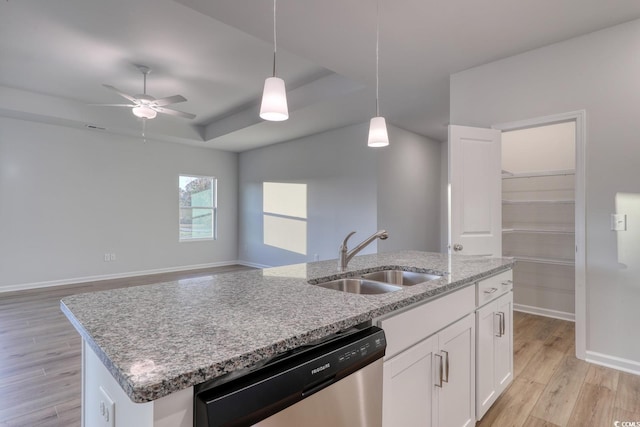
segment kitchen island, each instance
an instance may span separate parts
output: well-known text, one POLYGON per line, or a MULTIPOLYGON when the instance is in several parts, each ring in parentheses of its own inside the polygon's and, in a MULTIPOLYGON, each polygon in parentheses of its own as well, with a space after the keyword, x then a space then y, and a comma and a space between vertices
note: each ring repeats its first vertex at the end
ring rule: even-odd
MULTIPOLYGON (((476 257, 409 251, 354 257, 346 272, 338 272, 335 260, 233 273, 71 296, 61 300, 61 308, 83 338, 83 416, 85 424, 98 413, 102 417, 113 399, 112 394, 122 392, 131 402, 123 402, 116 397, 119 415, 126 407, 147 406, 153 414, 153 401, 165 400, 164 410, 170 407, 169 400, 178 395, 185 401, 192 398, 194 385, 234 372, 248 370, 265 359, 332 334, 419 303, 435 299, 471 285, 482 279, 511 268, 513 259, 476 257), (358 295, 323 288, 309 284, 386 269, 400 269, 439 274, 443 278, 404 288, 400 291, 376 295, 358 295), (103 391, 107 396, 102 400, 103 375, 96 379, 93 371, 97 361, 119 387, 118 391, 103 391)), ((150 425, 162 425, 161 416, 154 414, 150 425)))

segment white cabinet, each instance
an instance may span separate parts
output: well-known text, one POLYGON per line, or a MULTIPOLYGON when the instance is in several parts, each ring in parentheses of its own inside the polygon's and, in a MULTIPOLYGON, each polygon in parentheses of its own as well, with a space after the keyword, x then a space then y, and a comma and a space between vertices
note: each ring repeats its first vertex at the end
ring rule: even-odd
POLYGON ((440 353, 442 357, 441 362, 443 377, 438 373, 436 380, 442 379, 442 386, 436 389, 436 396, 438 412, 437 417, 438 421, 436 425, 443 427, 459 427, 475 425, 475 323, 473 314, 471 314, 438 333, 440 353))
POLYGON ((392 314, 376 322, 385 332, 387 343, 383 375, 383 427, 409 426, 456 426, 473 425, 475 417, 475 323, 473 315, 476 305, 476 286, 469 286, 431 301, 411 307, 404 311, 392 314))
POLYGON ((436 426, 457 427, 475 425, 475 318, 470 314, 449 326, 400 353, 384 363, 383 384, 383 427, 407 426, 436 426))
POLYGON ((513 321, 512 316, 513 294, 510 288, 509 279, 511 272, 508 272, 509 276, 504 273, 491 279, 491 284, 487 285, 484 281, 478 283, 479 298, 488 295, 496 295, 476 311, 476 331, 477 335, 476 352, 476 416, 479 421, 482 417, 513 379, 513 333, 512 329, 513 321), (485 292, 497 289, 489 294, 485 292))
POLYGON ((383 378, 383 426, 387 427, 398 426, 435 426, 433 405, 435 390, 435 374, 439 374, 436 370, 436 360, 438 337, 433 336, 424 340, 384 363, 383 378))

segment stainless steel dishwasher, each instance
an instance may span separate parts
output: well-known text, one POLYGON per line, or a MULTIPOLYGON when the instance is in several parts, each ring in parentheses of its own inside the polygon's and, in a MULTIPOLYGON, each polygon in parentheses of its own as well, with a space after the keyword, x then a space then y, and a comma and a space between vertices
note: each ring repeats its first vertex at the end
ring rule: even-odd
POLYGON ((380 427, 382 423, 382 360, 386 347, 384 332, 378 327, 368 327, 364 329, 353 329, 312 345, 305 346, 244 375, 233 379, 213 380, 195 387, 194 394, 195 427, 231 426, 294 427, 380 427))

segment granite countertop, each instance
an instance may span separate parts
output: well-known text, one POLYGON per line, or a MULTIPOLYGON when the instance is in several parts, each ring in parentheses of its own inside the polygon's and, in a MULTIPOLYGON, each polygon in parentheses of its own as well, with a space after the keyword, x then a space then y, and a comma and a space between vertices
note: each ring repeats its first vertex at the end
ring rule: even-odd
POLYGON ((362 323, 417 302, 434 298, 451 290, 467 286, 477 280, 512 267, 514 260, 507 258, 489 258, 410 251, 358 256, 352 259, 347 272, 339 274, 335 260, 216 275, 136 287, 74 295, 61 300, 62 310, 132 400, 139 403, 154 400, 177 391, 238 370, 250 368, 266 358, 362 323), (446 274, 442 278, 386 294, 372 295, 351 294, 310 285, 307 281, 345 276, 391 268, 446 274))

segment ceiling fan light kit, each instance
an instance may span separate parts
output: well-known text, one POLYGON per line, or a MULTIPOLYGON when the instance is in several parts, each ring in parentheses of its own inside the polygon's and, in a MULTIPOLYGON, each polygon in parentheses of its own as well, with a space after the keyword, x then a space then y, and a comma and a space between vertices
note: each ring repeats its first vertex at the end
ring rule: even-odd
POLYGON ((135 65, 143 75, 143 93, 136 95, 129 95, 112 86, 104 84, 104 87, 115 92, 132 103, 128 104, 96 104, 99 106, 105 106, 124 107, 131 108, 133 115, 146 120, 154 119, 158 113, 162 113, 188 119, 193 119, 197 115, 167 108, 165 106, 173 104, 187 101, 187 99, 181 95, 175 95, 168 97, 158 99, 146 93, 146 82, 147 76, 151 71, 149 67, 141 65, 135 65))
POLYGON ((274 42, 273 65, 273 76, 266 79, 265 81, 260 111, 260 117, 265 120, 270 121, 282 121, 287 120, 289 116, 288 109, 285 84, 283 79, 276 77, 276 56, 277 48, 276 25, 276 0, 274 0, 273 19, 273 38, 274 42))
POLYGON ((147 106, 141 105, 143 106, 139 106, 132 108, 132 113, 137 117, 147 119, 152 119, 156 117, 157 116, 157 112, 151 108, 147 106))

